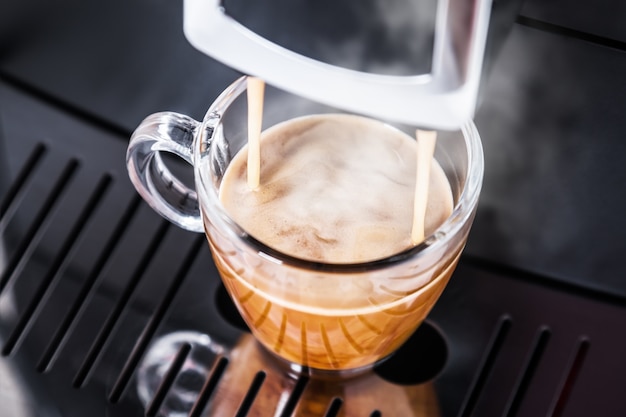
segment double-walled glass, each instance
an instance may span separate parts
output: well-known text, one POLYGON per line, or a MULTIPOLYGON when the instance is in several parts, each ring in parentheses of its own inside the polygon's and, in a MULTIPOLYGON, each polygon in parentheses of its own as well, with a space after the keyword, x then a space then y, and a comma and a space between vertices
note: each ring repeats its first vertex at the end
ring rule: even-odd
MULTIPOLYGON (((454 199, 454 208, 449 218, 421 244, 386 258, 359 264, 332 264, 309 261, 281 253, 250 236, 226 212, 218 197, 223 175, 233 157, 247 142, 247 121, 246 78, 242 77, 221 94, 208 110, 202 123, 176 113, 160 113, 147 117, 135 132, 129 145, 127 162, 131 179, 140 193, 153 208, 176 224, 189 230, 205 232, 216 264, 229 294, 257 340, 268 350, 296 367, 345 371, 364 369, 390 355, 411 335, 425 318, 443 291, 454 270, 467 239, 479 196, 483 173, 483 157, 479 135, 471 121, 459 132, 439 132, 435 155, 450 183, 454 199), (195 190, 189 189, 168 170, 160 155, 161 151, 173 152, 188 161, 194 168, 195 190)), ((263 122, 265 127, 303 115, 339 112, 267 86, 263 122)), ((398 126, 409 133, 414 127, 398 126)))

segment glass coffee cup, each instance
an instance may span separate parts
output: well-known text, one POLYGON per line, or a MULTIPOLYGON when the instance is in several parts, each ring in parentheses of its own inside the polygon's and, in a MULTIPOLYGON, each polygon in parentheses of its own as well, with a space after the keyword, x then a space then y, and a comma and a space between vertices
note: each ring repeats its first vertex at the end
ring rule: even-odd
MULTIPOLYGON (((439 132, 435 156, 450 185, 454 206, 448 218, 420 243, 383 258, 354 263, 329 263, 312 260, 271 247, 251 235, 233 219, 220 200, 220 190, 224 174, 234 157, 247 144, 247 77, 242 77, 229 86, 212 104, 201 123, 181 114, 168 112, 154 114, 146 118, 134 132, 128 147, 127 162, 130 178, 140 194, 156 211, 180 227, 206 234, 214 260, 226 289, 255 338, 269 351, 295 371, 305 369, 347 374, 360 372, 385 359, 403 344, 424 320, 445 288, 454 270, 467 240, 479 197, 483 174, 483 155, 479 134, 471 121, 458 132, 439 132), (172 152, 193 166, 195 189, 189 187, 172 173, 164 162, 161 152, 172 152)), ((270 126, 302 116, 337 113, 337 110, 267 86, 263 125, 270 126)), ((412 129, 405 126, 397 126, 402 130, 412 129)))

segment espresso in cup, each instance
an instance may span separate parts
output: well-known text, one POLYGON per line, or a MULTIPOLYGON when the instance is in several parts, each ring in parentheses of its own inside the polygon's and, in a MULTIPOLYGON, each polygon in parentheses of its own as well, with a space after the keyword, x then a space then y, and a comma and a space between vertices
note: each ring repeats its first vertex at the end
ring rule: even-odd
MULTIPOLYGON (((247 147, 243 148, 231 161, 222 179, 219 192, 220 199, 228 215, 251 236, 279 252, 308 261, 333 264, 350 264, 376 261, 404 251, 414 245, 411 240, 416 174, 416 141, 406 134, 381 122, 354 115, 331 114, 306 116, 283 122, 263 132, 261 139, 260 187, 251 190, 247 182, 247 147)), ((226 286, 253 333, 270 350, 295 363, 319 369, 346 369, 357 368, 387 355, 406 339, 424 318, 445 286, 452 268, 443 264, 439 276, 424 275, 424 288, 414 289, 415 276, 410 275, 411 287, 402 288, 402 276, 397 277, 398 285, 376 287, 366 280, 346 278, 332 281, 320 276, 317 281, 298 282, 298 268, 285 272, 278 264, 274 273, 278 276, 288 273, 293 281, 292 291, 255 284, 254 269, 247 266, 238 252, 230 256, 220 250, 214 250, 216 261, 226 286), (307 285, 320 286, 309 292, 307 285)), ((450 215, 453 205, 452 190, 444 172, 436 160, 431 166, 428 201, 425 225, 426 235, 433 233, 450 215)))
POLYGON ((142 197, 161 215, 186 230, 206 233, 214 260, 229 294, 257 340, 268 350, 291 365, 339 372, 368 369, 395 351, 424 320, 443 291, 465 246, 477 205, 482 182, 484 163, 479 134, 470 120, 459 132, 441 132, 435 148, 439 164, 422 147, 435 141, 421 136, 418 141, 385 123, 354 115, 341 114, 325 106, 268 86, 263 120, 268 126, 252 156, 260 149, 260 164, 251 165, 255 181, 247 182, 247 129, 258 133, 257 123, 250 123, 245 92, 250 92, 248 78, 243 76, 227 88, 210 106, 201 122, 179 113, 165 112, 149 115, 132 134, 127 153, 128 176, 142 197), (194 188, 177 179, 159 155, 171 151, 193 165, 194 188), (428 196, 414 198, 419 190, 425 191, 422 182, 428 183, 428 196), (425 217, 421 203, 427 201, 425 217))

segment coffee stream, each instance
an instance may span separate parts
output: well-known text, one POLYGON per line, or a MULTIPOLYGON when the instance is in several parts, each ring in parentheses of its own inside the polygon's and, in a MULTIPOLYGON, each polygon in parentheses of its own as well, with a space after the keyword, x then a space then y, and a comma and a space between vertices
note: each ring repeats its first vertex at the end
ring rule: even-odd
POLYGON ((412 242, 416 245, 424 240, 425 234, 424 228, 425 224, 429 185, 429 179, 436 141, 436 132, 430 131, 416 130, 417 154, 416 180, 414 198, 414 209, 412 225, 411 238, 412 242))
POLYGON ((252 77, 248 77, 247 82, 248 116, 248 174, 247 176, 248 186, 253 190, 257 189, 260 183, 260 138, 262 127, 264 96, 264 90, 265 84, 263 80, 252 77))

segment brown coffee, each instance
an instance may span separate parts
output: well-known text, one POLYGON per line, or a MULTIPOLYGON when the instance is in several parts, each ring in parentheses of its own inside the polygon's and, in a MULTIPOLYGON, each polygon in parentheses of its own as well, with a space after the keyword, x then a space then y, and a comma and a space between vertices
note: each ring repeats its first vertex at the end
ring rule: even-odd
MULTIPOLYGON (((220 198, 231 217, 251 235, 275 249, 299 258, 332 263, 352 263, 368 261, 386 257, 410 247, 416 163, 415 152, 415 140, 385 124, 366 118, 348 115, 320 115, 296 119, 278 125, 264 132, 261 144, 261 186, 253 191, 247 185, 247 150, 242 150, 231 163, 220 188, 220 198)), ((426 235, 433 232, 450 214, 452 207, 452 196, 449 184, 439 164, 433 164, 430 183, 426 221, 426 235)))
MULTIPOLYGON (((301 259, 334 264, 366 262, 384 258, 408 249, 411 245, 416 162, 415 140, 385 124, 362 117, 346 115, 317 115, 290 120, 266 130, 261 137, 261 165, 260 186, 254 191, 247 185, 247 153, 245 147, 236 155, 224 175, 220 189, 220 198, 230 216, 250 235, 276 250, 301 259)), ((446 262, 424 272, 414 265, 402 266, 389 271, 389 283, 380 285, 358 276, 306 278, 296 267, 277 264, 272 271, 258 269, 240 255, 223 250, 221 242, 211 242, 215 259, 226 286, 253 333, 268 349, 293 362, 319 369, 352 369, 371 363, 389 354, 405 341, 426 316, 443 290, 455 266, 461 248, 454 248, 454 253, 446 262), (273 288, 271 276, 281 283, 273 288)), ((431 172, 425 225, 426 235, 431 233, 451 214, 453 199, 449 183, 440 165, 433 161, 431 172)))

